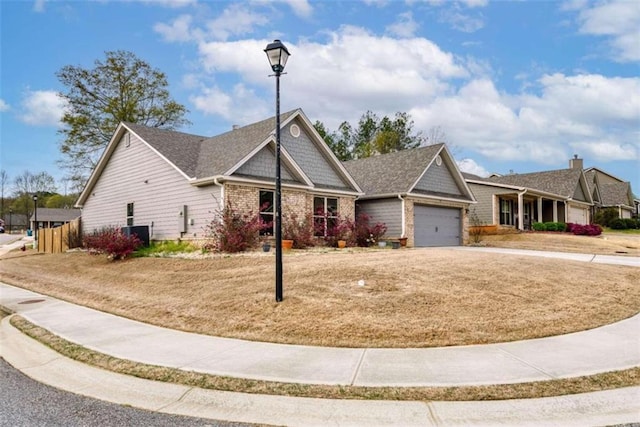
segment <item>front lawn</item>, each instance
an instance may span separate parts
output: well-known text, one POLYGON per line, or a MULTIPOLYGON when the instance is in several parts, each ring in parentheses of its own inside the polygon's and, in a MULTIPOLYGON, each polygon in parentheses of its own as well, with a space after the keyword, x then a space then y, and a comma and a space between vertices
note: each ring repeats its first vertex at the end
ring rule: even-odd
POLYGON ((12 284, 73 302, 160 326, 212 335, 286 343, 357 347, 429 347, 501 342, 554 335, 592 328, 632 316, 640 310, 640 269, 631 267, 439 249, 373 250, 292 252, 284 256, 284 302, 274 302, 274 255, 259 252, 243 255, 220 255, 205 259, 136 258, 111 263, 103 257, 77 253, 7 257, 0 260, 0 281, 12 284))

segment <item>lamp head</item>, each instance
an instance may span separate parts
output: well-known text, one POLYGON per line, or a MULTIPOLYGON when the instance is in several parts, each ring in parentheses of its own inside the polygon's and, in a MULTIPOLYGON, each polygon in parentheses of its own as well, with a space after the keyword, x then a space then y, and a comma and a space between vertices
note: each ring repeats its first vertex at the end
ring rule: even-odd
POLYGON ((276 73, 281 73, 284 69, 287 61, 290 54, 285 45, 279 40, 274 40, 273 42, 268 44, 265 50, 264 50, 267 55, 268 59, 273 71, 276 73))

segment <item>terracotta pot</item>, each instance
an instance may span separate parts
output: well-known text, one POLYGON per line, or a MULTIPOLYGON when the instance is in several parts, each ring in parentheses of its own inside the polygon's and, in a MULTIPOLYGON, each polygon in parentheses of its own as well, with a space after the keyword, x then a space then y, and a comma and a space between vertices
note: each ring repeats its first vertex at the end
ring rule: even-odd
POLYGON ((337 241, 338 248, 345 248, 346 246, 346 241, 344 240, 338 240, 338 243, 337 241))
POLYGON ((405 237, 402 237, 399 239, 400 245, 400 246, 405 247, 406 247, 407 243, 407 239, 409 238, 405 237))
POLYGON ((288 250, 292 249, 293 244, 293 240, 282 240, 282 248, 286 250, 288 250))

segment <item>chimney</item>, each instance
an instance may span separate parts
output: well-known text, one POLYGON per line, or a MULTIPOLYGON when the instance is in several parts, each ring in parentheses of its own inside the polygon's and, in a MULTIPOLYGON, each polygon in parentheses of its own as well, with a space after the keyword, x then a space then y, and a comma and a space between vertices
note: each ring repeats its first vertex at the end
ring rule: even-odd
POLYGON ((240 128, 240 125, 236 124, 233 124, 232 126, 232 130, 236 130, 240 128))
POLYGON ((583 159, 578 158, 578 155, 576 154, 575 153, 573 159, 570 159, 569 165, 570 167, 570 169, 583 169, 583 159))

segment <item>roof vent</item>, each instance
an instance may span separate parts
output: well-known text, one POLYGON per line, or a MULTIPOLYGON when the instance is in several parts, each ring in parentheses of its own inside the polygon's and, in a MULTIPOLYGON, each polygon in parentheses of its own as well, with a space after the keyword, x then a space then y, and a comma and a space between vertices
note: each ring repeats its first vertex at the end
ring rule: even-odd
POLYGON ((237 124, 233 124, 232 126, 232 130, 238 130, 240 127, 241 126, 237 124))

